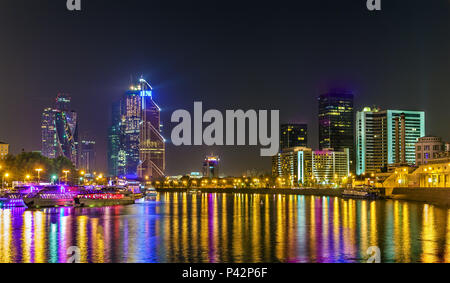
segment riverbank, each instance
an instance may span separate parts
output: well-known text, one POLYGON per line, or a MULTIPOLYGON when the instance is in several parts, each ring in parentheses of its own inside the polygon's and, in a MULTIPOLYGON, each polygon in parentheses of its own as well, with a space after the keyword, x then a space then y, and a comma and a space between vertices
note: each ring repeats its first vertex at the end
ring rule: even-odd
MULTIPOLYGON (((269 194, 274 195, 274 194, 297 195, 304 195, 327 196, 341 196, 343 189, 326 189, 328 188, 321 189, 317 188, 287 189, 272 189, 268 188, 260 189, 245 189, 223 188, 199 188, 194 190, 199 191, 203 193, 230 193, 253 194, 269 194)), ((178 188, 171 188, 169 189, 157 189, 158 192, 188 192, 195 189, 178 188)))
POLYGON ((411 201, 426 202, 424 203, 434 204, 439 206, 443 206, 450 207, 450 188, 395 188, 391 189, 387 189, 387 196, 393 199, 411 201))
MULTIPOLYGON (((176 188, 171 188, 169 189, 157 189, 158 192, 187 192, 195 190, 205 193, 230 193, 253 194, 267 194, 274 195, 278 194, 291 195, 307 195, 320 196, 341 197, 344 188, 335 189, 325 188, 313 188, 291 189, 272 189, 268 188, 260 189, 245 189, 223 188, 200 188, 196 189, 176 188)), ((395 188, 387 189, 381 188, 381 195, 392 199, 409 201, 422 202, 441 206, 450 207, 450 188, 395 188)))

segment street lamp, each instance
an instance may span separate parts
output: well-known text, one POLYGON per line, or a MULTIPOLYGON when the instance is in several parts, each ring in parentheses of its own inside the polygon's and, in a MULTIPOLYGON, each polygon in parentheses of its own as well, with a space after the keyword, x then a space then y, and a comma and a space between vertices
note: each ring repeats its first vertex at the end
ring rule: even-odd
POLYGON ((42 168, 38 168, 34 170, 37 171, 38 175, 38 183, 40 183, 40 172, 44 170, 42 168))
POLYGON ((25 182, 23 183, 26 183, 31 177, 28 173, 25 177, 25 182))
POLYGON ((3 176, 2 181, 2 191, 4 188, 4 179, 9 177, 9 173, 5 173, 3 176))

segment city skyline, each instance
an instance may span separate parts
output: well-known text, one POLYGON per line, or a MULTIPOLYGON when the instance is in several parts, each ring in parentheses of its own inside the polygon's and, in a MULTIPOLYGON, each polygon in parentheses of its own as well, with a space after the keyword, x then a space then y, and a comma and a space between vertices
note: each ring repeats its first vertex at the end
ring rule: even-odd
MULTIPOLYGON (((379 15, 367 14, 365 5, 319 1, 298 6, 292 4, 273 13, 268 5, 253 7, 242 5, 228 13, 200 4, 188 7, 181 4, 177 17, 171 17, 171 25, 159 27, 158 23, 174 10, 162 3, 150 8, 139 1, 131 1, 124 14, 120 3, 106 8, 93 3, 77 18, 44 4, 29 4, 34 7, 23 14, 29 21, 15 26, 16 19, 6 14, 0 17, 13 27, 4 33, 11 38, 1 57, 13 49, 24 59, 14 61, 4 57, 0 72, 3 76, 0 86, 1 95, 13 94, 0 107, 0 118, 7 119, 15 114, 9 110, 21 106, 21 114, 15 117, 14 125, 7 123, 0 126, 0 140, 10 144, 11 153, 40 150, 38 118, 42 110, 58 92, 67 92, 72 96, 74 107, 79 114, 81 131, 97 141, 99 169, 106 172, 107 162, 107 130, 110 118, 110 104, 120 97, 130 82, 130 72, 136 80, 141 74, 151 83, 158 101, 162 106, 163 136, 168 137, 171 131, 170 116, 175 109, 189 108, 195 100, 204 101, 205 107, 223 110, 229 108, 256 109, 281 109, 280 123, 306 123, 309 129, 309 147, 318 148, 317 96, 335 87, 348 89, 355 94, 355 111, 371 105, 377 105, 384 109, 398 109, 419 110, 427 112, 427 135, 435 135, 450 141, 450 134, 442 121, 448 117, 447 111, 441 106, 449 103, 448 93, 450 88, 444 75, 448 72, 446 49, 450 46, 444 26, 447 14, 448 2, 437 1, 424 7, 416 3, 403 7, 400 2, 384 3, 385 12, 379 15), (20 38, 28 38, 38 47, 39 55, 21 42, 20 38), (145 44, 128 44, 141 34, 150 34, 143 40, 145 44), (245 28, 229 25, 233 18, 241 24, 255 23, 245 28), (117 31, 114 35, 103 33, 105 24, 117 31), (395 21, 400 23, 384 29, 379 23, 395 21), (140 15, 153 15, 143 24, 140 15), (211 33, 204 23, 213 24, 215 32, 211 33), (433 13, 434 20, 429 22, 425 12, 433 13), (124 25, 130 33, 114 28, 124 25), (77 44, 81 45, 83 56, 78 53, 77 44), (109 19, 109 15, 117 16, 114 23, 109 19), (48 18, 48 23, 38 22, 44 17, 48 18), (319 21, 320 17, 327 17, 327 23, 319 21), (329 44, 339 38, 340 45, 329 44), (57 40, 62 37, 70 39, 66 41, 57 40), (27 60, 28 56, 41 59, 27 60), (191 19, 196 17, 201 23, 191 19)), ((270 158, 260 158, 256 147, 234 149, 213 147, 176 148, 167 143, 167 175, 186 174, 184 167, 200 171, 204 155, 213 151, 222 158, 221 171, 229 175, 236 175, 253 168, 270 172, 270 158), (247 160, 246 164, 238 163, 241 158, 247 160)), ((19 11, 21 7, 12 2, 7 4, 8 8, 19 11)))

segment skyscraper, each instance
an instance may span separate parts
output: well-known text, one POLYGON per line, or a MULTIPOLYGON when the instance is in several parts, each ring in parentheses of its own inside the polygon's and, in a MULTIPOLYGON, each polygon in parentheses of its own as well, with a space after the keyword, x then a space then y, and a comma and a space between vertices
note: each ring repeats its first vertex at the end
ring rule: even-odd
POLYGON ((120 111, 120 101, 118 101, 113 103, 112 107, 111 116, 111 125, 109 129, 108 136, 108 174, 111 176, 119 176, 118 169, 119 162, 120 140, 120 124, 121 120, 120 111))
POLYGON ((211 178, 215 178, 219 177, 219 164, 220 160, 218 156, 211 155, 206 157, 203 163, 203 177, 211 178))
POLYGON ((152 88, 144 79, 140 79, 138 84, 132 85, 121 99, 118 105, 113 105, 113 114, 112 125, 109 131, 109 149, 110 153, 109 162, 109 170, 111 175, 123 177, 134 178, 158 179, 164 176, 165 166, 165 141, 161 134, 160 115, 160 109, 153 99, 152 94, 152 88))
POLYGON ((79 169, 83 170, 87 173, 93 173, 95 170, 95 155, 96 157, 95 150, 95 141, 86 140, 82 140, 80 144, 80 152, 79 165, 79 169))
POLYGON ((64 156, 71 160, 76 167, 78 164, 78 119, 76 111, 69 111, 71 101, 70 96, 63 94, 58 94, 54 107, 45 109, 42 115, 41 125, 42 135, 42 154, 49 158, 55 158, 60 156, 64 156))
POLYGON ((356 173, 359 175, 366 173, 373 173, 385 169, 390 165, 399 164, 414 164, 416 159, 415 150, 415 146, 419 138, 425 136, 425 113, 421 111, 387 110, 383 110, 367 107, 357 113, 356 136, 356 173))
POLYGON ((319 104, 319 147, 321 150, 326 149, 332 149, 335 151, 343 151, 349 148, 351 169, 353 172, 354 129, 354 96, 351 92, 334 90, 319 96, 318 100, 319 104))
POLYGON ((284 124, 280 126, 280 150, 293 147, 307 147, 307 130, 308 128, 306 124, 284 124))
POLYGON ((152 98, 152 87, 145 80, 141 78, 140 81, 142 115, 141 119, 139 141, 139 156, 140 162, 138 166, 138 174, 139 178, 152 180, 164 177, 165 165, 165 141, 161 134, 160 112, 161 110, 152 98))
POLYGON ((364 173, 373 173, 382 170, 382 168, 386 168, 388 164, 387 153, 388 151, 387 146, 386 113, 375 107, 374 108, 366 107, 361 111, 357 111, 356 126, 356 174, 360 175, 364 173))

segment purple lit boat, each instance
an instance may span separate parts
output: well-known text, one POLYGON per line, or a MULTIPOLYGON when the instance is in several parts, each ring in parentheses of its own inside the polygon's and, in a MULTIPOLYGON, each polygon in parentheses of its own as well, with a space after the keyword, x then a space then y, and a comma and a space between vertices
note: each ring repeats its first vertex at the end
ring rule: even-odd
POLYGON ((76 187, 54 186, 50 186, 44 188, 38 192, 31 193, 27 195, 23 198, 24 204, 30 208, 60 207, 74 206, 74 197, 80 193, 80 188, 76 187))
POLYGON ((15 190, 11 192, 5 193, 1 195, 0 196, 0 208, 19 207, 24 207, 26 206, 23 200, 24 197, 29 194, 33 192, 36 192, 40 190, 40 188, 32 186, 27 186, 29 187, 21 187, 15 188, 15 190))

